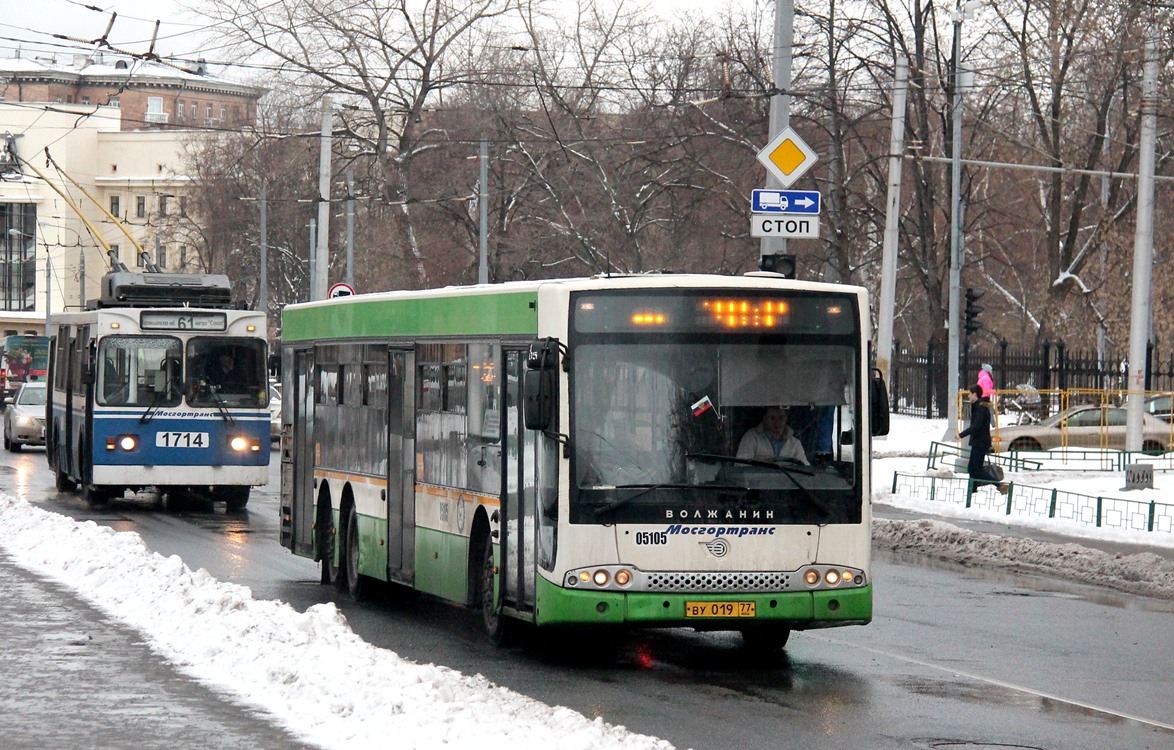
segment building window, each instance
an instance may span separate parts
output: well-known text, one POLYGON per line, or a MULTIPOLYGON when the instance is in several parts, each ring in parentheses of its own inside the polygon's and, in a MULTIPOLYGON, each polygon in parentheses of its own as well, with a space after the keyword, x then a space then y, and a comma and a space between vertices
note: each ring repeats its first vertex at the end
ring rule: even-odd
POLYGON ((167 246, 162 244, 158 248, 156 261, 161 270, 165 270, 167 261, 167 246))
POLYGON ((181 99, 176 99, 176 107, 177 119, 183 120, 185 116, 185 112, 184 101, 181 99))
POLYGON ((223 121, 227 120, 227 105, 220 105, 220 119, 223 121))
POLYGON ((146 196, 136 196, 136 218, 142 219, 146 218, 146 196))
POLYGON ((179 262, 179 270, 186 268, 187 262, 187 249, 188 249, 186 245, 180 245, 179 262))
POLYGON ((168 215, 168 195, 160 195, 158 207, 160 216, 165 217, 168 215))
POLYGON ((108 99, 107 105, 116 108, 120 108, 120 99, 117 97, 112 97, 108 99))
POLYGON ((164 101, 162 96, 149 96, 147 99, 147 110, 145 114, 145 121, 150 124, 163 124, 168 122, 168 116, 164 109, 164 101))
POLYGON ((213 103, 207 103, 206 108, 206 116, 209 120, 213 118, 213 103))
POLYGON ((110 197, 110 213, 116 217, 120 216, 120 196, 115 195, 110 197))
POLYGON ((81 103, 84 105, 88 105, 92 102, 90 96, 85 96, 84 94, 81 98, 81 103))
POLYGON ((179 201, 179 209, 181 217, 186 217, 188 213, 188 196, 180 196, 179 201))

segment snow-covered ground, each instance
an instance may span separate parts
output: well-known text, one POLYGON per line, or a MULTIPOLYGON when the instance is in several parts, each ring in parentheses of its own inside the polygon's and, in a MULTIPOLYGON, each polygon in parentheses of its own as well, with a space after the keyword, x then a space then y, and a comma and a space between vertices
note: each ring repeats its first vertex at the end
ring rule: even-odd
MULTIPOLYGON (((635 750, 671 748, 667 742, 590 719, 569 709, 547 705, 492 684, 480 675, 467 676, 438 665, 412 663, 387 650, 375 648, 354 634, 333 604, 321 604, 300 613, 282 602, 255 600, 248 588, 215 580, 203 570, 192 571, 176 556, 165 558, 147 549, 137 534, 70 519, 0 493, 0 551, 24 567, 65 584, 112 617, 140 631, 154 649, 189 674, 268 712, 277 722, 309 741, 327 748, 373 746, 393 736, 401 746, 548 748, 567 750, 613 748, 635 750)), ((1046 570, 1073 578, 1174 599, 1174 564, 1153 554, 1113 555, 1075 544, 1051 544, 1017 537, 975 533, 938 520, 890 521, 874 521, 875 546, 979 563, 1046 570)), ((876 501, 928 515, 946 514, 1009 523, 1015 520, 891 496, 891 471, 925 472, 928 443, 944 436, 945 422, 895 417, 891 436, 875 441, 876 501)), ((1056 475, 1032 475, 1032 482, 1071 483, 1073 491, 1088 493, 1118 489, 1121 475, 1056 475)), ((1152 545, 1168 539, 1156 534, 1116 534, 1117 541, 1152 545)), ((1076 535, 1090 530, 1049 525, 1053 530, 1076 535)), ((1174 483, 1161 474, 1157 485, 1174 483)))

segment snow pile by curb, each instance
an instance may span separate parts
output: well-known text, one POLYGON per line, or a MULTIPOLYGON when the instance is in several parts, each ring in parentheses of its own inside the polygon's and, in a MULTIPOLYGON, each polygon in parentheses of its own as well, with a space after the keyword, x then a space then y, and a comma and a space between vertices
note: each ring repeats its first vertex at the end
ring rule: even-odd
POLYGON ((1072 543, 1060 544, 1023 538, 1009 537, 966 530, 950 524, 934 520, 900 521, 873 519, 873 547, 897 552, 914 552, 968 565, 976 564, 1064 576, 1070 579, 1132 593, 1174 600, 1174 563, 1152 553, 1125 555, 1113 554, 1072 543))
POLYGON ((154 650, 197 679, 230 692, 242 702, 263 709, 289 730, 322 747, 373 747, 392 740, 397 748, 462 747, 559 750, 672 750, 668 742, 589 719, 570 709, 549 706, 496 685, 479 675, 469 677, 446 667, 410 662, 387 650, 376 648, 355 635, 333 603, 313 606, 301 614, 283 602, 256 600, 248 588, 215 580, 205 570, 191 571, 177 555, 166 558, 147 549, 137 533, 116 531, 90 522, 79 522, 0 494, 0 543, 18 564, 67 585, 110 616, 143 633, 154 650))

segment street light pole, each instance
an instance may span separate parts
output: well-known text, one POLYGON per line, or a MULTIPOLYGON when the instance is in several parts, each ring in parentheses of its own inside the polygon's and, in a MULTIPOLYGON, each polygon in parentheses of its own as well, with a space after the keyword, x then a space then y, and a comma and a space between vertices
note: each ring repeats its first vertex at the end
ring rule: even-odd
POLYGON ((959 378, 960 338, 958 328, 960 309, 960 290, 963 255, 961 179, 962 76, 961 55, 961 31, 963 16, 963 3, 959 0, 954 12, 953 25, 953 58, 954 62, 952 114, 951 220, 951 236, 948 315, 947 328, 948 338, 947 375, 947 424, 944 439, 952 440, 957 431, 959 378))

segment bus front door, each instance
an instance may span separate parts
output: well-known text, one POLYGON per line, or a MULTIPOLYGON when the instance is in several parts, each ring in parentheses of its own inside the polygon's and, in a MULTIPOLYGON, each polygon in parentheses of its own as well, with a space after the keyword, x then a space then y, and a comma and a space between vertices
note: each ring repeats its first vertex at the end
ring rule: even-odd
POLYGON ((527 351, 506 349, 505 353, 507 374, 505 408, 504 487, 500 546, 504 553, 501 571, 503 587, 503 605, 523 615, 533 613, 535 601, 535 517, 537 481, 537 443, 542 433, 525 429, 522 414, 521 382, 527 351))
POLYGON ((313 548, 314 512, 315 493, 313 477, 314 465, 314 451, 313 446, 315 389, 314 374, 315 354, 313 349, 295 351, 293 379, 291 426, 292 446, 282 446, 283 453, 288 450, 292 455, 282 457, 283 471, 288 473, 283 479, 291 482, 292 486, 289 497, 292 526, 290 530, 290 547, 293 551, 308 555, 313 548))
POLYGON ((388 579, 407 584, 414 583, 415 527, 415 453, 414 442, 415 416, 414 351, 409 349, 391 349, 389 353, 388 374, 387 444, 388 448, 387 515, 388 527, 388 579))

